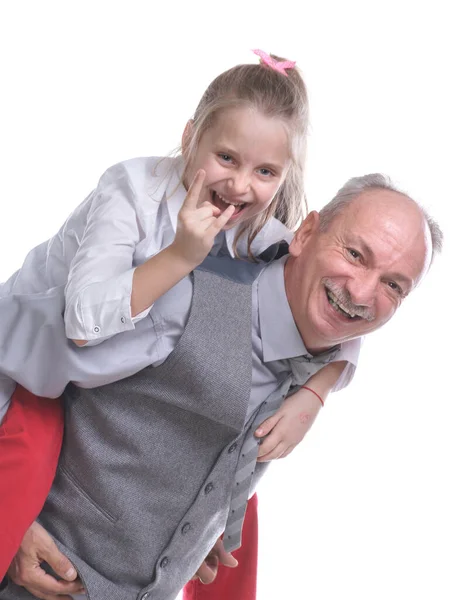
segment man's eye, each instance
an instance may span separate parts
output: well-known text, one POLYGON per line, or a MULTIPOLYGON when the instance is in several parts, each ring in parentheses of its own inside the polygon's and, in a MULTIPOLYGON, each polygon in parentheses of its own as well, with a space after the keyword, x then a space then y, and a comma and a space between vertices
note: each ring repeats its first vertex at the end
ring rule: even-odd
POLYGON ((392 281, 388 281, 387 283, 390 288, 401 295, 403 294, 403 292, 401 288, 396 282, 392 281))
POLYGON ((351 248, 348 248, 347 251, 350 255, 352 258, 357 259, 361 258, 361 256, 359 252, 351 248))

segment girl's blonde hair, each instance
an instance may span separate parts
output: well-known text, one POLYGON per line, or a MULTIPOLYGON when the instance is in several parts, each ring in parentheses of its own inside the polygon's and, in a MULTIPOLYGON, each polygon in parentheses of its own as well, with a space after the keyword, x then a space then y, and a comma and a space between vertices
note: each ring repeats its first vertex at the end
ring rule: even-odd
MULTIPOLYGON (((246 106, 253 107, 268 117, 281 119, 288 129, 291 159, 289 171, 269 207, 252 220, 243 224, 234 241, 235 251, 238 240, 247 230, 248 234, 248 254, 253 258, 250 247, 255 237, 270 218, 275 217, 292 229, 302 220, 307 210, 304 188, 304 170, 308 124, 308 98, 305 84, 298 70, 294 68, 287 70, 287 76, 262 63, 238 65, 226 71, 213 80, 203 95, 194 114, 192 130, 186 145, 182 150, 185 161, 185 176, 204 133, 213 126, 217 118, 224 110, 246 106)), ((282 61, 284 59, 271 55, 276 60, 282 61)))

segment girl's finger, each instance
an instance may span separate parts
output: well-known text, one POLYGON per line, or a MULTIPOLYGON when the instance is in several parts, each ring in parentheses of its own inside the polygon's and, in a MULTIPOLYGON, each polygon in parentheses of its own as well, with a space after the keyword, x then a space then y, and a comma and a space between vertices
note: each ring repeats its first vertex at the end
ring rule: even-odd
POLYGON ((285 449, 284 445, 281 441, 276 447, 265 455, 260 458, 258 458, 258 462, 269 462, 269 461, 277 459, 281 457, 285 449))
POLYGON ((292 451, 295 447, 295 445, 290 445, 281 456, 280 458, 283 459, 287 457, 292 451))
POLYGON ((213 223, 211 226, 212 230, 215 234, 219 233, 222 229, 227 223, 234 213, 236 208, 232 205, 229 205, 224 211, 213 223))
POLYGON ((207 202, 206 201, 203 205, 196 209, 195 216, 202 220, 209 218, 209 217, 214 218, 218 217, 220 214, 220 209, 207 202))
POLYGON ((188 209, 195 209, 197 208, 203 184, 206 174, 203 169, 199 169, 196 174, 192 182, 189 187, 187 194, 182 206, 188 209))
POLYGON ((258 457, 261 458, 275 449, 281 441, 281 437, 273 432, 267 437, 263 440, 259 447, 258 457))
POLYGON ((281 414, 280 416, 278 412, 273 415, 265 420, 265 421, 261 423, 254 433, 255 437, 263 437, 269 434, 276 425, 281 419, 281 414))

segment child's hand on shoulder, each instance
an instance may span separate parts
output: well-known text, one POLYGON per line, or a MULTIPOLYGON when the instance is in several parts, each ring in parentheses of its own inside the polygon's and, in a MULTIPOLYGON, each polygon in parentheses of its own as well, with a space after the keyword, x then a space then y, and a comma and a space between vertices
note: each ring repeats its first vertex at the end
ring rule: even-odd
POLYGON ((264 421, 255 432, 255 437, 264 438, 259 446, 258 462, 267 462, 275 459, 287 457, 302 440, 314 421, 322 406, 318 397, 309 390, 302 389, 285 399, 281 407, 275 414, 264 421))

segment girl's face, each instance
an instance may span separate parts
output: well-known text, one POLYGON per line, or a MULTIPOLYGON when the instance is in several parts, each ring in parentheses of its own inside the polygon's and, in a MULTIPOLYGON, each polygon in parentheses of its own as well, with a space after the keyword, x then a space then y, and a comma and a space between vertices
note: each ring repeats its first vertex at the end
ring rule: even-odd
MULTIPOLYGON (((254 108, 230 108, 221 113, 212 127, 205 132, 200 141, 195 154, 191 158, 184 183, 187 189, 198 169, 204 169, 206 176, 200 199, 201 202, 208 201, 223 211, 230 203, 237 207, 225 229, 252 218, 266 209, 270 204, 287 174, 290 162, 288 133, 283 122, 276 118, 267 117, 254 108)), ((190 121, 183 136, 183 147, 191 135, 192 123, 190 121)))

